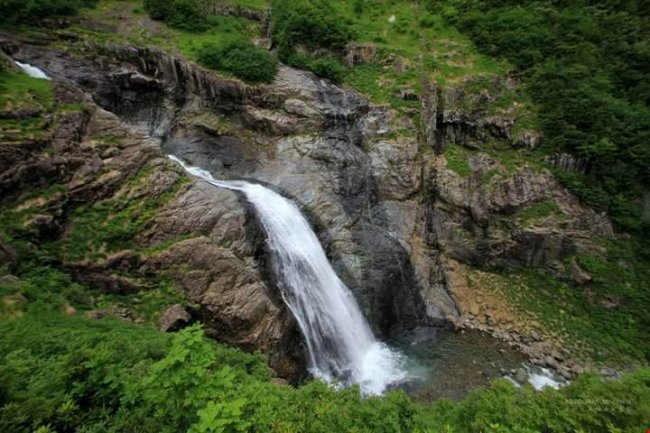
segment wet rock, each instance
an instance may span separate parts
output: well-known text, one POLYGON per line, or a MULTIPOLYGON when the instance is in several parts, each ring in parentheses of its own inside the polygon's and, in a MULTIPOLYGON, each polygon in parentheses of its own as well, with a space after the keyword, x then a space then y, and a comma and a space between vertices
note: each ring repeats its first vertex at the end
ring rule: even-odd
POLYGON ((135 269, 139 267, 140 260, 137 254, 130 250, 122 250, 124 251, 119 251, 110 255, 106 258, 105 263, 106 268, 119 270, 124 271, 135 269))
POLYGON ((550 355, 551 356, 556 360, 559 362, 560 362, 564 361, 565 357, 564 356, 560 351, 554 350, 553 350, 550 355))
POLYGON ((524 368, 521 367, 517 369, 514 377, 517 382, 521 384, 524 384, 528 382, 528 374, 524 368))
POLYGON ((174 332, 179 330, 189 323, 191 316, 180 304, 176 304, 164 310, 159 320, 159 329, 163 332, 174 332))
POLYGON ((603 308, 610 310, 614 310, 618 308, 621 304, 622 302, 622 297, 612 295, 608 295, 604 297, 604 298, 600 303, 603 308))
POLYGON ((287 113, 296 115, 301 117, 310 118, 317 118, 321 117, 320 112, 305 102, 301 100, 297 99, 287 99, 284 103, 284 108, 287 113))
POLYGON ((571 370, 574 374, 578 375, 579 374, 583 374, 584 372, 584 368, 581 366, 576 364, 576 365, 573 366, 571 370))
POLYGON ((279 377, 274 377, 270 380, 274 385, 281 386, 288 386, 289 384, 287 380, 279 377))
POLYGON ((614 378, 619 376, 618 372, 615 369, 607 367, 604 367, 599 369, 599 374, 604 377, 609 378, 614 378))

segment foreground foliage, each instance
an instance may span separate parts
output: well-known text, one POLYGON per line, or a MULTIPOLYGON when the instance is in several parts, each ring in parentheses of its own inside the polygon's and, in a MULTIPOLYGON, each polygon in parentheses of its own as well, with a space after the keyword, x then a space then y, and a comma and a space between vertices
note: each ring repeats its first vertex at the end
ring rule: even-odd
POLYGON ((417 404, 401 391, 393 391, 382 397, 361 398, 356 388, 335 390, 318 381, 296 388, 271 383, 269 373, 261 357, 226 348, 206 339, 197 324, 173 336, 108 319, 91 321, 80 318, 33 311, 21 318, 5 319, 0 325, 0 430, 14 433, 45 432, 319 432, 574 432, 640 432, 650 415, 650 370, 639 370, 618 381, 607 381, 589 376, 581 377, 564 390, 536 392, 530 387, 516 388, 507 381, 497 380, 490 388, 474 391, 462 402, 440 400, 427 407, 417 404))

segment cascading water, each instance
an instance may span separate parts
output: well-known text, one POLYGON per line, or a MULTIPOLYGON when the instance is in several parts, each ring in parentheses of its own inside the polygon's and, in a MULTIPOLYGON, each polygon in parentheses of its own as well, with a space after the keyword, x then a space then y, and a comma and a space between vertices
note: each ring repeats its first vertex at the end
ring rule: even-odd
POLYGON ((29 64, 16 61, 16 65, 25 73, 31 77, 40 79, 49 80, 51 79, 45 74, 45 72, 38 68, 29 64))
POLYGON ((218 181, 207 171, 187 165, 171 154, 169 158, 179 163, 190 174, 200 178, 215 186, 240 191, 253 206, 267 236, 267 241, 283 299, 296 319, 304 335, 308 351, 310 373, 328 383, 359 384, 363 394, 380 394, 390 385, 406 378, 403 356, 375 339, 352 294, 332 268, 315 234, 296 206, 289 200, 261 185, 240 181, 218 181))

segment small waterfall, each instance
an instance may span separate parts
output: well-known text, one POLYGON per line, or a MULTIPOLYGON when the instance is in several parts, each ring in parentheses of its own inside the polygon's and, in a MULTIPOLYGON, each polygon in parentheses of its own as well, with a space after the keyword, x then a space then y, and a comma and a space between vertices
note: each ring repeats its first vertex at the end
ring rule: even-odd
POLYGON ((240 181, 222 181, 214 179, 210 173, 199 168, 187 165, 170 154, 169 158, 181 164, 187 172, 215 186, 242 192, 253 206, 266 234, 274 268, 283 299, 296 319, 304 336, 308 351, 310 373, 328 383, 359 384, 363 394, 380 394, 390 385, 406 378, 403 356, 375 339, 351 292, 338 277, 329 262, 315 234, 296 206, 289 200, 261 185, 240 181))
POLYGON ((38 68, 29 64, 15 61, 16 65, 25 73, 31 77, 41 79, 50 80, 50 77, 45 74, 45 72, 38 68))

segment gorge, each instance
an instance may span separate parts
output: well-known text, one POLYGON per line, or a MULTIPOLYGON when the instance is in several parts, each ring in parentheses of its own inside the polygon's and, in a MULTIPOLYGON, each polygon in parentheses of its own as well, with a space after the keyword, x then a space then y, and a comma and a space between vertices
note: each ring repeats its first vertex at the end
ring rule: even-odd
MULTIPOLYGON (((478 46, 473 41, 493 35, 455 26, 485 25, 481 13, 465 10, 480 0, 452 0, 448 2, 283 0, 231 0, 82 0, 77 14, 24 20, 1 4, 0 31, 0 430, 20 433, 141 432, 468 432, 513 433, 639 430, 647 413, 649 337, 647 311, 650 274, 637 202, 630 198, 641 186, 630 181, 630 194, 612 193, 606 210, 594 188, 615 188, 603 174, 606 153, 637 133, 636 129, 571 151, 561 148, 542 123, 557 112, 534 97, 540 77, 487 52, 506 40, 478 46), (593 396, 611 398, 612 404, 597 406, 593 396), (208 9, 187 16, 195 5, 208 9)), ((636 177, 622 149, 609 169, 636 177)), ((566 90, 559 78, 547 92, 566 90)))

